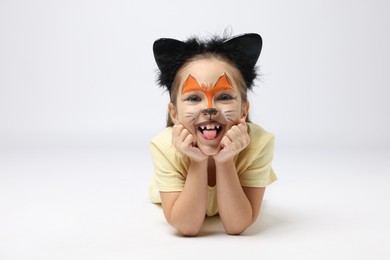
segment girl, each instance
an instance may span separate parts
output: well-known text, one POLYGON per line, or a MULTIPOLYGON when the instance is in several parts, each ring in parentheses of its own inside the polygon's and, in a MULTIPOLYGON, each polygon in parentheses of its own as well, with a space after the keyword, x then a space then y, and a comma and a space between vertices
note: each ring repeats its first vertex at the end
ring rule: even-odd
POLYGON ((257 75, 255 66, 261 51, 262 39, 259 34, 245 34, 227 39, 216 37, 209 40, 190 39, 184 42, 166 38, 155 41, 153 46, 154 56, 159 69, 159 84, 168 89, 170 96, 168 111, 167 129, 151 140, 151 154, 155 169, 150 188, 150 197, 152 202, 161 203, 166 220, 182 234, 186 236, 194 236, 199 233, 205 216, 219 215, 227 234, 240 234, 252 224, 258 216, 266 186, 277 179, 270 165, 273 157, 274 137, 259 126, 250 122, 248 117, 249 105, 247 98, 247 91, 252 89, 254 80, 257 75))

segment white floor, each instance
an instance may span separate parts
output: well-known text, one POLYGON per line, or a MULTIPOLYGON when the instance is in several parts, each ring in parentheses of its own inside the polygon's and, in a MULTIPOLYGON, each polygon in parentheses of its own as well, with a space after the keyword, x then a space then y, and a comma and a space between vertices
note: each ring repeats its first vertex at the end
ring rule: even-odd
POLYGON ((161 209, 147 201, 148 182, 152 171, 148 150, 104 149, 19 149, 17 150, 0 150, 0 260, 24 259, 153 259, 212 259, 216 258, 233 259, 390 259, 389 237, 390 231, 390 150, 356 151, 352 150, 332 151, 306 150, 276 151, 274 166, 279 178, 277 182, 268 187, 260 219, 241 236, 229 236, 225 234, 218 217, 207 219, 201 236, 194 238, 182 238, 165 222, 161 209))

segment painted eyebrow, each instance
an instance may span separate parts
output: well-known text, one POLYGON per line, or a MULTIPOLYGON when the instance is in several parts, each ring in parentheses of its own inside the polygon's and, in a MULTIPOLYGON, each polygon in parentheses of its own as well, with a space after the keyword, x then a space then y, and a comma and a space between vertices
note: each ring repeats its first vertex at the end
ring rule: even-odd
POLYGON ((225 72, 223 75, 219 77, 217 81, 214 85, 210 84, 209 85, 203 84, 200 85, 196 79, 190 74, 189 75, 183 85, 183 88, 182 93, 184 93, 192 91, 200 91, 198 90, 205 92, 205 93, 210 91, 214 94, 219 91, 233 89, 231 82, 231 81, 225 72))
POLYGON ((227 76, 225 72, 223 75, 218 78, 217 82, 213 85, 208 85, 208 86, 204 84, 200 85, 199 84, 195 78, 190 74, 187 78, 183 85, 183 89, 182 92, 183 94, 188 92, 195 91, 202 91, 206 95, 208 102, 208 107, 212 107, 212 100, 214 95, 218 92, 224 90, 229 90, 233 89, 233 87, 230 80, 228 76, 227 76))

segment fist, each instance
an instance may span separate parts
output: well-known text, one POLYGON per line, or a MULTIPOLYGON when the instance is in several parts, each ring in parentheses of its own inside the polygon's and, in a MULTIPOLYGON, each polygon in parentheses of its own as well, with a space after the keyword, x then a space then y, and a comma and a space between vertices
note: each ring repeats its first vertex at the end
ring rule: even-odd
POLYGON ((172 143, 175 148, 182 153, 186 155, 190 158, 191 161, 198 161, 198 162, 206 160, 208 156, 202 153, 200 149, 196 146, 196 140, 194 136, 182 125, 181 124, 177 124, 173 126, 172 133, 172 143))
POLYGON ((248 128, 246 123, 244 119, 242 119, 239 124, 232 127, 227 132, 220 142, 221 150, 215 155, 213 157, 216 162, 225 162, 232 159, 240 152, 247 147, 250 142, 250 138, 248 132, 248 128))

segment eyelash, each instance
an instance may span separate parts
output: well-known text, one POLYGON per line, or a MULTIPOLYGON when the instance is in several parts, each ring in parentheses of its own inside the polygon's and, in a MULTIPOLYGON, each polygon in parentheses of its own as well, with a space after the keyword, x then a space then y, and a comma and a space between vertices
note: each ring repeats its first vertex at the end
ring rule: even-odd
POLYGON ((191 95, 183 100, 186 100, 184 101, 195 102, 200 102, 202 100, 201 97, 200 97, 196 95, 191 95))
POLYGON ((226 94, 222 94, 216 98, 218 99, 216 100, 222 101, 226 101, 234 99, 236 98, 234 98, 230 95, 226 94))
MULTIPOLYGON (((236 97, 232 97, 231 95, 227 94, 220 94, 216 99, 216 100, 221 101, 225 101, 236 100, 236 97)), ((201 102, 202 100, 202 98, 200 96, 196 95, 191 95, 184 99, 184 101, 194 102, 193 103, 201 102)))

